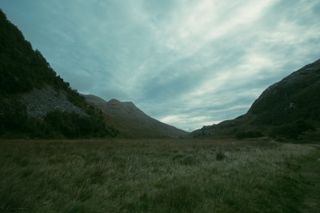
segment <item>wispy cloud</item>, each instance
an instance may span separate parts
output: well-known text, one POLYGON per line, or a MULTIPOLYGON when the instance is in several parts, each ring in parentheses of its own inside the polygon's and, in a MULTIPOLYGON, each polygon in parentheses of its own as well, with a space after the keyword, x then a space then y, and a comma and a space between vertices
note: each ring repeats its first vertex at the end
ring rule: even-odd
POLYGON ((18 25, 35 47, 41 50, 57 72, 81 92, 97 94, 106 99, 115 98, 134 101, 145 112, 165 122, 190 130, 238 116, 247 111, 250 105, 267 86, 279 80, 296 69, 320 57, 319 51, 320 43, 320 2, 316 0, 294 0, 290 1, 280 0, 249 0, 244 2, 228 0, 224 1, 212 0, 132 0, 124 1, 112 0, 100 1, 70 0, 62 4, 57 0, 42 2, 31 0, 26 3, 10 0, 3 0, 0 5, 14 23, 18 25))

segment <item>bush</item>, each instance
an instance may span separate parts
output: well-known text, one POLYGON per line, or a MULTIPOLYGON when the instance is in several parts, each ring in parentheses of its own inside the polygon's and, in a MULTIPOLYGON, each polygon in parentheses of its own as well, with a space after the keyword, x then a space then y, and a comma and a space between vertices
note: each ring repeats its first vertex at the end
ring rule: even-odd
POLYGON ((26 106, 20 102, 13 96, 10 98, 6 98, 0 95, 0 137, 15 138, 78 138, 83 137, 87 138, 92 137, 116 136, 116 131, 107 127, 101 115, 100 115, 92 109, 87 111, 89 115, 82 115, 75 113, 56 111, 49 113, 43 118, 38 118, 28 117, 26 106))
POLYGON ((222 151, 218 151, 216 155, 216 160, 219 161, 223 160, 227 157, 225 155, 222 151))
POLYGON ((72 113, 57 111, 49 113, 45 116, 44 120, 51 129, 55 132, 60 133, 64 136, 68 138, 91 137, 101 137, 114 134, 112 132, 108 131, 105 125, 103 120, 93 116, 88 116, 80 115, 76 113, 72 113))
POLYGON ((0 134, 3 134, 9 132, 14 132, 23 131, 24 127, 26 126, 27 120, 27 115, 26 108, 23 104, 16 100, 12 100, 5 98, 0 98, 0 134))

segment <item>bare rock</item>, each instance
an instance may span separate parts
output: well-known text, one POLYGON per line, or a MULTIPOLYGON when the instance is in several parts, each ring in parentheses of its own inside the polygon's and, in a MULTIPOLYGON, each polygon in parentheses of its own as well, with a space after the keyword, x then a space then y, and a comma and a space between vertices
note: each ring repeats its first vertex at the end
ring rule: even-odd
POLYGON ((69 101, 67 97, 63 91, 58 92, 52 88, 50 87, 45 87, 47 88, 33 90, 33 91, 23 95, 21 100, 26 106, 28 115, 32 117, 42 117, 51 112, 56 111, 69 112, 73 112, 85 116, 86 114, 82 109, 76 106, 72 103, 69 101))

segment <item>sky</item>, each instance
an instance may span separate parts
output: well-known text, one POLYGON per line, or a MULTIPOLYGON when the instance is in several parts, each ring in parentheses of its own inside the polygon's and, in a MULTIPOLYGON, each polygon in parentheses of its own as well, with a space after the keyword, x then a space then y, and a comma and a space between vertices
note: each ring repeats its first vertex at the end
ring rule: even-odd
POLYGON ((299 68, 320 58, 320 0, 314 0, 223 0, 70 0, 66 1, 56 0, 30 0, 26 1, 10 0, 0 0, 0 7, 11 21, 22 31, 26 39, 32 43, 34 49, 39 49, 58 74, 80 92, 86 94, 94 94, 107 100, 114 98, 124 101, 132 101, 147 114, 161 121, 189 131, 236 117, 247 112, 254 100, 269 86, 299 68))

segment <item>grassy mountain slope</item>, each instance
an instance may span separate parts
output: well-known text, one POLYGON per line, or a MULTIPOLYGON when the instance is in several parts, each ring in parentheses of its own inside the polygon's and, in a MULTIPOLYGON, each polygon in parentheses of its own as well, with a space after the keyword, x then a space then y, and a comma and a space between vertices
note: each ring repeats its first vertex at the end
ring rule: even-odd
POLYGON ((186 136, 187 133, 181 130, 169 125, 163 123, 147 115, 133 104, 132 102, 121 102, 117 100, 113 99, 107 102, 100 98, 92 95, 85 96, 87 101, 102 110, 106 121, 113 127, 119 131, 119 135, 123 137, 136 138, 162 138, 169 137, 174 138, 186 136))
POLYGON ((62 78, 58 76, 38 50, 33 50, 31 44, 27 41, 17 27, 8 21, 4 13, 0 9, 0 122, 0 137, 66 137, 70 138, 85 137, 100 137, 114 134, 112 130, 106 127, 100 112, 96 110, 85 102, 84 98, 75 91, 71 89, 68 83, 64 82, 62 78))
POLYGON ((266 89, 261 95, 253 104, 247 113, 233 120, 223 122, 217 125, 202 128, 192 133, 195 137, 207 136, 212 137, 219 136, 236 136, 240 138, 245 137, 256 137, 264 135, 277 137, 298 138, 304 135, 312 135, 315 137, 319 137, 320 117, 320 60, 319 60, 302 68, 288 76, 282 80, 266 89))

